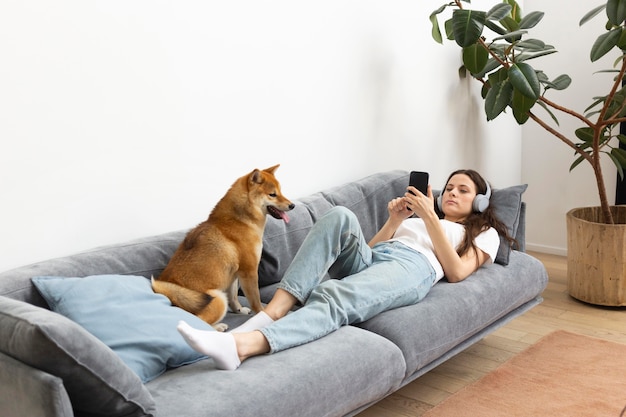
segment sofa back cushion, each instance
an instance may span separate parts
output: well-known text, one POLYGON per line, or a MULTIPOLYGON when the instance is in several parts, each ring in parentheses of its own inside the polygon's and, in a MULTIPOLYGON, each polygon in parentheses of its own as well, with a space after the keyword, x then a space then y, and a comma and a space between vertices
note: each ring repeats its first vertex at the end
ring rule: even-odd
POLYGON ((408 172, 399 170, 374 174, 358 180, 331 188, 304 198, 295 200, 296 207, 290 214, 291 220, 289 224, 269 218, 266 225, 263 243, 263 252, 259 268, 259 286, 266 286, 279 282, 314 222, 327 211, 334 206, 345 206, 354 212, 358 217, 366 239, 370 240, 387 219, 387 204, 391 199, 403 195, 408 185, 408 172))
MULTIPOLYGON (((396 170, 378 173, 295 200, 296 207, 290 214, 290 224, 268 217, 263 240, 264 245, 259 270, 259 283, 260 287, 273 285, 280 280, 314 222, 333 206, 342 205, 355 212, 361 223, 366 239, 371 238, 387 219, 387 203, 393 198, 403 195, 408 184, 409 171, 396 170)), ((97 248, 86 252, 62 258, 45 261, 0 273, 0 294, 9 297, 47 308, 45 301, 34 288, 30 280, 34 276, 48 275, 61 276, 84 276, 104 274, 140 275, 145 277, 158 276, 164 268, 180 242, 184 237, 187 231, 178 231, 140 239, 125 243, 97 248)), ((521 196, 527 186, 522 185, 494 191, 492 199, 498 204, 498 213, 520 245, 520 250, 524 250, 524 205, 521 201, 521 196)), ((510 248, 504 244, 499 252, 496 262, 507 265, 510 248)))
POLYGON ((41 307, 48 308, 47 304, 31 282, 31 278, 44 275, 57 276, 80 277, 103 274, 140 275, 149 278, 153 275, 158 276, 164 268, 180 242, 185 236, 186 231, 177 231, 114 245, 104 246, 70 256, 44 261, 0 273, 0 295, 27 302, 41 307))
MULTIPOLYGON (((377 232, 387 219, 387 203, 392 199, 404 194, 408 185, 409 175, 408 171, 396 170, 371 175, 356 181, 337 186, 300 200, 295 200, 296 207, 290 216, 292 220, 289 224, 273 219, 268 220, 265 231, 263 253, 259 267, 259 285, 263 287, 279 282, 314 222, 329 209, 334 206, 344 206, 356 213, 367 241, 377 232)), ((495 207, 496 215, 507 226, 510 235, 517 239, 520 251, 525 249, 524 227, 524 217, 525 207, 522 201, 522 195, 527 188, 525 184, 494 190, 491 200, 495 207)), ((501 243, 495 262, 503 265, 508 265, 511 248, 505 239, 501 238, 501 243)), ((441 192, 434 190, 435 197, 441 192)))

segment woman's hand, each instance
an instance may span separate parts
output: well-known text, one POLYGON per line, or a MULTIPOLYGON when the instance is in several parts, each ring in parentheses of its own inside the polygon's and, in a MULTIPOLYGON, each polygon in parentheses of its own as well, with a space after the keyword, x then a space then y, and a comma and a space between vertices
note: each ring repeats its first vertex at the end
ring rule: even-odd
POLYGON ((368 243, 370 247, 373 247, 376 243, 387 240, 392 238, 395 232, 402 222, 405 219, 413 215, 413 212, 408 208, 404 197, 393 198, 389 203, 387 208, 389 216, 387 220, 376 234, 368 243))
POLYGON ((395 223, 397 222, 398 224, 403 220, 413 215, 413 213, 408 207, 404 197, 400 197, 390 200, 387 208, 390 220, 395 223))
POLYGON ((424 218, 431 216, 437 217, 434 207, 434 199, 431 186, 429 184, 427 190, 427 195, 425 195, 419 191, 415 187, 409 186, 403 198, 407 210, 413 212, 419 217, 424 218))

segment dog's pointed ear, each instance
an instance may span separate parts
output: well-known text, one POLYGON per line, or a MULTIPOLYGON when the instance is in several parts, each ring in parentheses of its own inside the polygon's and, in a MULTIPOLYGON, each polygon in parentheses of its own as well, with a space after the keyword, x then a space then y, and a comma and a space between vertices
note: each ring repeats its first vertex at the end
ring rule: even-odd
POLYGON ((267 169, 263 170, 272 174, 274 173, 276 169, 281 165, 279 164, 277 164, 269 168, 265 168, 267 169))
POLYGON ((258 169, 254 169, 250 174, 248 177, 250 183, 256 183, 258 184, 262 182, 262 175, 260 170, 258 169))

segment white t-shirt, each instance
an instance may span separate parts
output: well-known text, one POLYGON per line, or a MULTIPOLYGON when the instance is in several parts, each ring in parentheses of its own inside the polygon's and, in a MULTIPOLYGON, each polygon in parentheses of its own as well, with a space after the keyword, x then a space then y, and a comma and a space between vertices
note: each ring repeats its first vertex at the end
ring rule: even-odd
MULTIPOLYGON (((390 241, 398 241, 426 256, 436 272, 436 282, 444 277, 444 272, 442 267, 434 252, 434 247, 425 225, 424 221, 420 218, 410 218, 403 221, 390 241)), ((488 254, 491 262, 494 262, 499 246, 500 240, 497 231, 492 227, 482 232, 474 239, 476 247, 488 254)), ((462 242, 465 232, 465 227, 460 224, 446 220, 440 219, 441 224, 448 239, 454 248, 457 248, 462 242)))

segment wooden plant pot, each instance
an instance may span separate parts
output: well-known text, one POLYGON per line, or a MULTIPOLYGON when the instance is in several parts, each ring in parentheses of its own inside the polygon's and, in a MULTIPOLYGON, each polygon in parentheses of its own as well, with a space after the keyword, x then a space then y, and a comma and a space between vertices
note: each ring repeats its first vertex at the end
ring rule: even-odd
POLYGON ((615 225, 600 223, 601 213, 600 207, 584 207, 572 209, 566 214, 568 243, 567 269, 568 285, 568 291, 571 296, 579 300, 592 304, 608 306, 626 306, 626 206, 614 206, 610 208, 613 213, 615 225))

